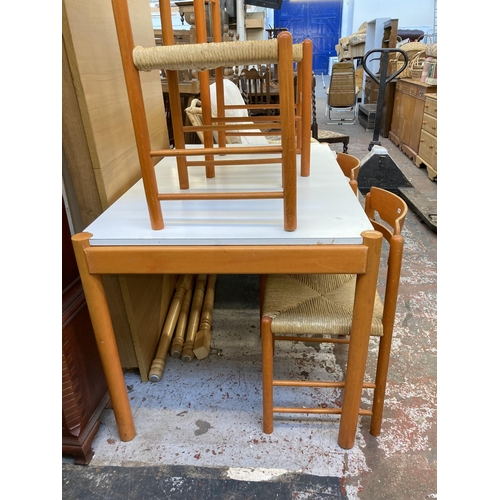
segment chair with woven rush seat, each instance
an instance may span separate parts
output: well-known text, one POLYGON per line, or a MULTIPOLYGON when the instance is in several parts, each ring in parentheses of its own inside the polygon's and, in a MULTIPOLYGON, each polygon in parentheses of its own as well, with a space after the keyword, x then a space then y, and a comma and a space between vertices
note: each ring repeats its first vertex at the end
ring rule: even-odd
MULTIPOLYGON (((344 274, 295 274, 261 276, 261 321, 263 400, 263 429, 265 433, 273 433, 274 413, 342 414, 342 405, 335 407, 279 407, 274 404, 274 387, 304 387, 342 389, 346 387, 344 381, 300 380, 275 380, 273 363, 278 341, 350 344, 350 340, 353 300, 356 286, 356 275, 344 274)), ((380 435, 384 400, 402 260, 403 240, 401 233, 407 212, 407 205, 399 196, 374 186, 366 196, 365 211, 375 229, 381 232, 389 244, 388 262, 383 301, 377 292, 372 321, 371 336, 380 337, 375 382, 363 381, 363 389, 374 389, 372 409, 359 409, 359 416, 371 416, 370 433, 375 436, 380 435)), ((351 344, 348 353, 349 358, 359 355, 351 344)))
MULTIPOLYGON (((127 0, 112 0, 114 15, 137 148, 152 230, 163 230, 164 224, 161 201, 176 200, 194 200, 283 199, 283 226, 285 231, 294 231, 297 226, 296 177, 296 142, 293 85, 293 71, 294 61, 300 65, 306 59, 301 45, 293 45, 291 33, 282 32, 276 40, 233 42, 223 42, 219 23, 214 23, 214 43, 206 43, 204 0, 195 0, 194 4, 197 29, 197 43, 175 45, 171 23, 171 8, 169 0, 159 0, 161 21, 163 46, 145 47, 135 46, 127 0), (275 125, 281 133, 284 145, 262 145, 232 148, 226 145, 225 134, 240 130, 242 125, 234 123, 221 112, 213 121, 211 115, 208 70, 215 69, 218 95, 218 110, 223 108, 222 76, 224 68, 237 65, 279 63, 280 76, 280 112, 275 125), (261 191, 237 190, 230 192, 213 191, 199 192, 190 189, 188 167, 203 165, 208 179, 215 177, 215 166, 246 166, 250 163, 258 165, 280 164, 282 173, 277 190, 266 189, 261 191), (140 71, 165 70, 169 85, 169 93, 175 149, 151 150, 150 140, 141 85, 140 71), (202 147, 189 147, 185 145, 184 133, 193 127, 184 127, 177 72, 184 69, 199 71, 203 121, 202 130, 204 139, 202 147), (152 159, 175 156, 177 164, 179 192, 160 192, 152 159), (213 131, 218 133, 219 147, 215 148, 213 142, 213 131), (235 159, 224 158, 225 155, 236 155, 235 159), (219 90, 222 98, 219 104, 219 90), (242 159, 242 155, 252 155, 242 159)), ((220 14, 219 0, 210 0, 213 12, 220 14)), ((259 124, 249 124, 245 127, 258 129, 259 124)), ((312 57, 307 56, 307 62, 312 61, 312 57)), ((309 160, 309 156, 303 153, 304 158, 309 160)), ((238 116, 233 121, 242 121, 238 116)))

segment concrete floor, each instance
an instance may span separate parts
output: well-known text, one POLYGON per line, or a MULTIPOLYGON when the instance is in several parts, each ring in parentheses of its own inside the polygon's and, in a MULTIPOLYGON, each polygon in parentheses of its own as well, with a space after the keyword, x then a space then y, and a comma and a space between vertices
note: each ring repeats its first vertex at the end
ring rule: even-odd
MULTIPOLYGON (((93 445, 94 456, 89 466, 74 465, 70 459, 62 459, 63 499, 144 499, 163 498, 266 499, 271 498, 375 500, 437 499, 437 379, 437 249, 437 235, 411 210, 404 227, 405 251, 382 433, 378 438, 369 435, 369 419, 361 416, 355 446, 349 451, 337 446, 338 416, 278 416, 272 435, 262 433, 261 404, 261 375, 257 276, 218 276, 213 324, 212 354, 206 359, 189 363, 169 357, 163 379, 157 383, 141 383, 138 373, 130 370, 125 376, 137 429, 137 437, 127 444, 119 441, 111 409, 102 413, 102 424, 93 445)), ((330 377, 342 377, 346 346, 293 345, 290 352, 277 353, 282 370, 313 369, 330 377)), ((435 203, 437 197, 437 183, 428 178, 425 170, 418 168, 387 139, 381 138, 391 157, 423 197, 435 203)), ((323 112, 325 104, 323 87, 318 84, 317 95, 319 127, 343 132, 350 136, 349 153, 361 159, 366 156, 373 133, 357 123, 353 126, 325 125, 323 112)), ((300 396, 304 405, 334 401, 340 394, 296 389, 289 395, 284 389, 283 397, 293 402, 300 396)), ((331 149, 341 152, 341 144, 332 144, 331 149)), ((370 359, 367 373, 373 373, 373 363, 370 359)), ((375 343, 369 352, 375 353, 375 343)))

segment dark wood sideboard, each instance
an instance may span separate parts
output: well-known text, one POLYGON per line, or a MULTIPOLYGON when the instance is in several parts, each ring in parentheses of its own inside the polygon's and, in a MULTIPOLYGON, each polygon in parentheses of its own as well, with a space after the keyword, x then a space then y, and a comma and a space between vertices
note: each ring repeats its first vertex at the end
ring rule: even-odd
POLYGON ((100 426, 99 416, 110 400, 88 310, 80 279, 71 241, 71 234, 64 202, 62 206, 62 351, 62 455, 74 457, 76 464, 88 464, 93 456, 92 442, 100 426))

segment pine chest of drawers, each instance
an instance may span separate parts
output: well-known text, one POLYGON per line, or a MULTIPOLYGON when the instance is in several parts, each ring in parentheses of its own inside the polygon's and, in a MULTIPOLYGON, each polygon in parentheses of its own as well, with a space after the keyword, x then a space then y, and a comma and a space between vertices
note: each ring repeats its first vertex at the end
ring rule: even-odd
POLYGON ((437 94, 428 94, 425 99, 424 112, 421 131, 419 149, 416 161, 417 166, 427 168, 428 177, 432 180, 437 179, 437 94))
POLYGON ((389 139, 407 156, 415 163, 418 155, 426 95, 437 92, 437 85, 430 85, 409 79, 401 79, 396 81, 396 88, 394 98, 391 128, 389 135, 389 139))

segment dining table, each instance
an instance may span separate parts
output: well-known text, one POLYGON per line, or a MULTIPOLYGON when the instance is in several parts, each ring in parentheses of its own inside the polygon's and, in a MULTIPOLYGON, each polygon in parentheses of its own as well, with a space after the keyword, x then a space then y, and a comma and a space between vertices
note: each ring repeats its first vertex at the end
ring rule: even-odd
MULTIPOLYGON (((283 203, 280 199, 170 200, 161 202, 165 229, 152 230, 142 180, 136 183, 82 232, 71 237, 107 383, 119 437, 123 441, 133 440, 136 432, 103 282, 104 275, 145 274, 250 274, 261 275, 281 273, 352 273, 357 275, 355 299, 337 444, 346 449, 352 448, 355 441, 377 281, 382 241, 381 233, 374 230, 360 203, 336 161, 336 154, 327 144, 315 143, 311 145, 310 174, 306 176, 297 175, 297 228, 293 231, 283 230, 283 203)), ((276 191, 282 184, 281 164, 263 162, 259 164, 217 166, 215 178, 206 178, 204 166, 189 167, 190 191, 198 193, 224 191, 276 191)), ((165 157, 155 167, 157 184, 161 192, 180 192, 175 157, 165 157)), ((223 157, 230 160, 232 155, 228 154, 223 157)))

